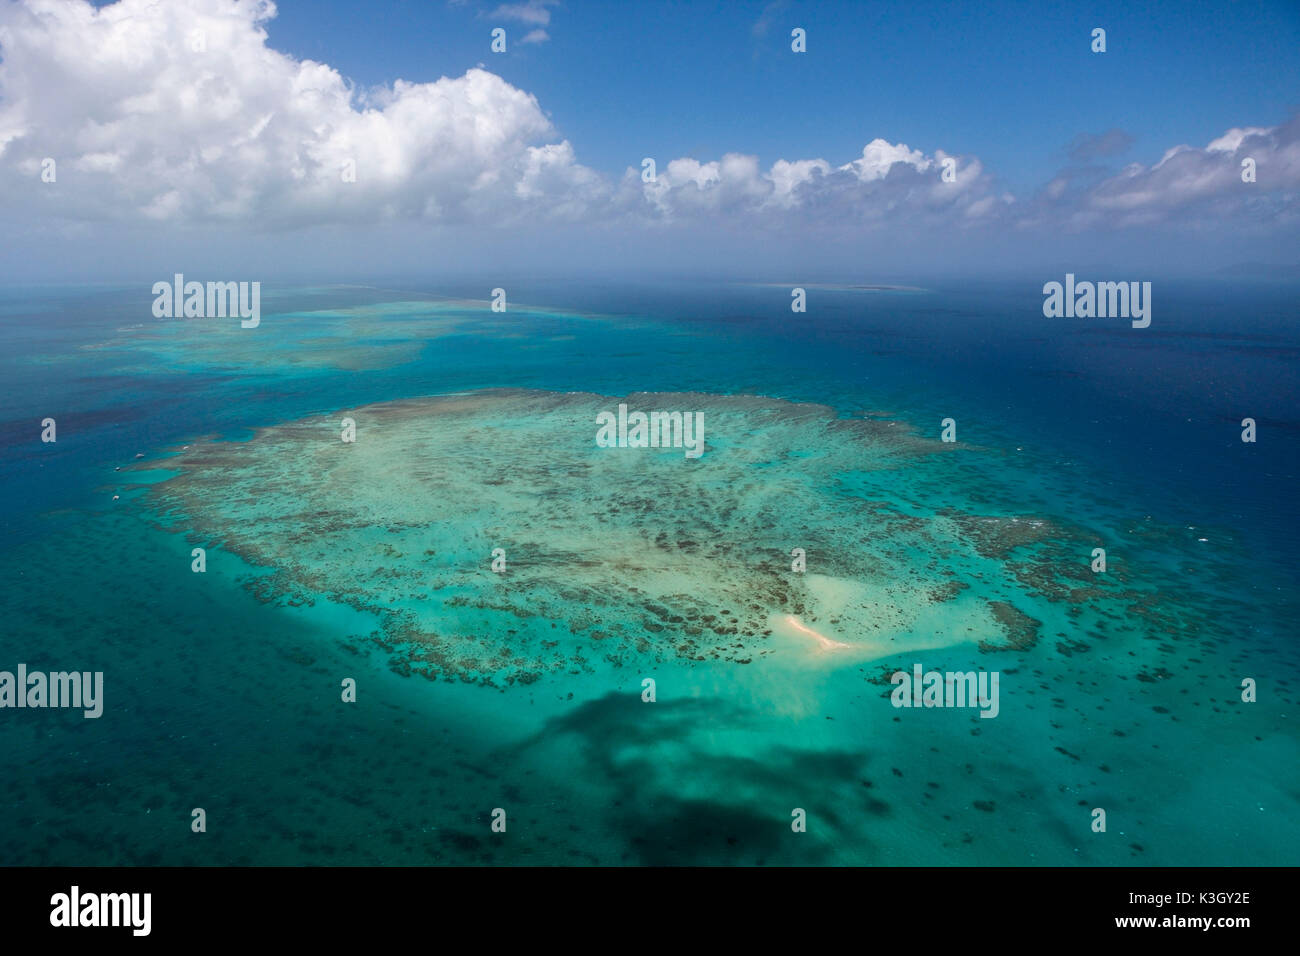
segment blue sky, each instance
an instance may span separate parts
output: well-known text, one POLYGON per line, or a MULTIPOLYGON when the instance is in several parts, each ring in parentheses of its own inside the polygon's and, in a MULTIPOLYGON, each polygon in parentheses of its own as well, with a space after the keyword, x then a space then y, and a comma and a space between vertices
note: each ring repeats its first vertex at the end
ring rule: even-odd
POLYGON ((0 276, 163 274, 188 268, 360 277, 370 272, 486 269, 802 273, 823 278, 1129 267, 1200 275, 1223 267, 1270 268, 1300 263, 1300 3, 1291 2, 989 3, 736 3, 423 0, 116 0, 0 0, 0 238, 12 251, 0 276), (791 51, 792 28, 806 30, 807 53, 791 51), (507 30, 507 52, 490 50, 493 28, 507 30), (1106 30, 1106 52, 1092 52, 1093 29, 1106 30), (657 177, 642 178, 641 158, 654 157, 657 177))
POLYGON ((800 154, 847 162, 876 136, 929 152, 937 148, 976 153, 1017 191, 1040 187, 1068 160, 1067 148, 1078 135, 1121 129, 1135 137, 1130 149, 1107 160, 1153 163, 1174 143, 1207 143, 1232 126, 1274 126, 1300 105, 1300 2, 1218 4, 1194 0, 1106 3, 1011 2, 934 4, 865 2, 699 3, 566 2, 549 8, 548 41, 537 45, 509 44, 504 56, 489 52, 490 28, 499 25, 518 38, 529 29, 494 13, 501 3, 448 4, 423 0, 284 0, 269 28, 272 44, 302 57, 326 61, 362 85, 455 76, 480 63, 537 97, 586 164, 614 173, 646 156, 716 156, 732 150, 754 153, 767 162, 800 154), (790 28, 808 31, 808 54, 790 53, 790 28), (1092 28, 1107 29, 1106 54, 1090 52, 1092 28))

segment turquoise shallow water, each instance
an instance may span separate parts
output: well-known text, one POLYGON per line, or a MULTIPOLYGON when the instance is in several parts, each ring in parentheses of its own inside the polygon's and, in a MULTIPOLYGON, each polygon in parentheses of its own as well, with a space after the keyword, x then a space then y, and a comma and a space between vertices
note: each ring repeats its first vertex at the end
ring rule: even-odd
POLYGON ((439 863, 1294 864, 1297 860, 1295 504, 1296 342, 1282 292, 1188 290, 1147 333, 1044 321, 1035 290, 998 287, 899 293, 816 292, 809 316, 791 316, 784 286, 577 287, 522 283, 506 315, 488 312, 477 288, 267 290, 262 327, 153 321, 140 290, 28 291, 5 298, 3 375, 5 628, 0 666, 105 671, 105 715, 3 710, 2 857, 8 863, 439 863), (652 408, 703 409, 711 448, 701 457, 594 448, 594 412, 654 391, 652 408), (1001 672, 1000 711, 891 708, 886 674, 917 662, 932 670, 1001 672), (1243 446, 1236 423, 1250 413, 1261 423, 1261 442, 1243 446), (810 573, 791 575, 788 552, 805 546, 810 573), (339 420, 358 420, 356 446, 337 441, 339 420), (38 422, 57 418, 59 442, 41 445, 38 422), (1094 546, 1108 549, 1107 575, 1086 568, 1094 546), (937 441, 943 417, 957 419, 957 445, 937 441), (193 546, 209 548, 206 574, 189 571, 193 546), (1259 681, 1259 701, 1240 701, 1241 677, 1259 681), (207 810, 208 833, 190 832, 191 808, 207 810), (357 703, 339 701, 343 676, 357 679, 357 703), (506 575, 488 569, 495 545, 508 552, 506 575), (792 809, 807 811, 807 833, 791 832, 792 809), (1096 807, 1108 811, 1107 833, 1089 829, 1096 807), (489 827, 495 807, 507 810, 506 834, 489 827), (641 701, 643 678, 656 680, 657 701, 641 701))

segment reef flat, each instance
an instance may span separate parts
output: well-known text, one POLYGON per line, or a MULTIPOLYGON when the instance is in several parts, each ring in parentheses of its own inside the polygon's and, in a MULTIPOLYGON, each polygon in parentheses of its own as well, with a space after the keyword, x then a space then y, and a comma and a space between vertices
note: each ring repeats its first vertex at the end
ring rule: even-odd
POLYGON ((787 646, 860 661, 961 644, 1028 649, 1037 642, 1044 579, 1055 583, 1061 563, 1003 563, 1010 551, 1069 537, 1045 518, 966 514, 946 506, 924 516, 891 507, 891 486, 906 480, 909 466, 956 447, 920 437, 896 420, 838 418, 830 407, 760 397, 639 393, 620 398, 535 391, 487 391, 376 404, 258 430, 248 442, 193 442, 166 463, 178 473, 149 491, 158 508, 190 532, 275 572, 256 581, 257 592, 266 602, 311 603, 323 596, 381 616, 383 631, 369 636, 393 654, 395 669, 432 677, 506 686, 606 664, 646 666, 669 658, 749 664, 787 646), (595 441, 597 415, 622 402, 639 409, 684 408, 704 414, 707 450, 699 460, 665 448, 600 448, 595 441), (961 568, 996 584, 966 594, 961 568), (343 418, 355 421, 356 441, 341 440, 343 418), (794 570, 799 548, 807 571, 794 570))

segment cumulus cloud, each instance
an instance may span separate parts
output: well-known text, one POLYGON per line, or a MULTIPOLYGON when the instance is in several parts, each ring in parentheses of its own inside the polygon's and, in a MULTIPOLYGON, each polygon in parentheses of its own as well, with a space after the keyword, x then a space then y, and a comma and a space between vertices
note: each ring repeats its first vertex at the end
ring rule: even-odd
MULTIPOLYGON (((564 221, 645 227, 700 221, 780 229, 831 223, 860 229, 1005 223, 1022 227, 1138 223, 1195 214, 1294 216, 1300 179, 1300 123, 1230 130, 1202 149, 1177 146, 1150 168, 1133 165, 1116 174, 1094 167, 1062 173, 1030 203, 1015 203, 975 156, 931 152, 876 137, 848 162, 782 157, 764 168, 758 157, 733 151, 715 159, 663 157, 654 183, 630 167, 617 182, 581 164, 532 95, 481 68, 433 81, 358 90, 329 65, 298 59, 271 48, 265 27, 277 11, 268 0, 125 0, 97 9, 83 0, 23 0, 0 6, 0 202, 10 221, 227 224, 263 230, 382 221, 490 225, 564 221), (1258 164, 1260 182, 1242 190, 1238 161, 1249 154, 1258 164), (57 182, 41 183, 42 161, 57 161, 57 182), (941 173, 951 159, 956 181, 945 182, 941 173)), ((494 14, 545 31, 552 3, 534 0, 500 6, 494 14)), ((1117 147, 1119 139, 1108 132, 1076 147, 1094 155, 1117 147)))
POLYGON ((993 182, 974 157, 950 157, 941 150, 931 155, 877 138, 864 147, 862 157, 836 167, 824 159, 777 160, 764 172, 755 156, 731 153, 712 163, 686 158, 671 160, 652 183, 641 184, 638 170, 628 168, 624 178, 625 191, 638 188, 652 217, 669 223, 701 217, 735 219, 748 222, 768 220, 831 224, 884 225, 906 219, 912 223, 933 219, 957 224, 983 220, 999 213, 1008 205, 1005 197, 995 196, 993 182), (945 159, 954 161, 955 181, 946 183, 940 175, 945 159))
POLYGON ((863 148, 863 156, 840 168, 854 173, 861 182, 868 182, 884 178, 888 174, 895 164, 902 163, 921 171, 929 169, 932 164, 918 151, 910 150, 905 144, 891 144, 884 140, 877 138, 863 148))
POLYGON ((388 218, 509 219, 532 213, 579 212, 571 194, 552 199, 534 185, 541 181, 582 189, 587 200, 600 199, 597 177, 575 163, 565 141, 548 145, 551 155, 540 159, 532 150, 556 133, 534 98, 481 68, 430 83, 403 83, 368 92, 356 91, 329 65, 293 58, 269 47, 264 25, 276 12, 273 4, 256 0, 125 0, 97 10, 81 0, 27 0, 0 8, 0 164, 37 183, 43 158, 56 160, 57 183, 35 194, 43 212, 73 219, 125 218, 247 221, 272 226, 388 218), (554 156, 564 157, 568 168, 557 170, 554 156))
MULTIPOLYGON (((861 157, 838 167, 823 159, 780 159, 764 172, 757 157, 732 152, 712 162, 683 157, 666 162, 655 184, 630 177, 619 186, 579 163, 571 144, 559 137, 534 97, 481 68, 430 83, 397 82, 371 91, 357 90, 329 65, 291 57, 270 47, 265 26, 277 11, 264 0, 125 0, 97 10, 81 0, 25 0, 0 11, 0 165, 18 174, 7 178, 10 206, 28 201, 28 211, 75 221, 230 222, 270 228, 399 219, 445 222, 507 223, 527 219, 675 222, 698 216, 772 217, 802 207, 818 215, 870 221, 901 209, 956 205, 965 216, 985 213, 979 162, 969 163, 956 184, 939 184, 939 159, 879 138, 866 145, 861 157), (39 176, 46 156, 57 162, 57 183, 43 189, 39 176)), ((550 19, 546 3, 499 7, 498 14, 537 24, 550 19)))
POLYGON ((1125 226, 1164 222, 1243 225, 1278 220, 1295 221, 1300 210, 1300 114, 1273 128, 1232 128, 1201 149, 1182 144, 1168 149, 1158 162, 1148 168, 1136 162, 1095 185, 1079 198, 1068 219, 1073 226, 1088 227, 1103 224, 1125 226), (1242 181, 1242 162, 1250 158, 1256 167, 1256 182, 1248 183, 1242 181))

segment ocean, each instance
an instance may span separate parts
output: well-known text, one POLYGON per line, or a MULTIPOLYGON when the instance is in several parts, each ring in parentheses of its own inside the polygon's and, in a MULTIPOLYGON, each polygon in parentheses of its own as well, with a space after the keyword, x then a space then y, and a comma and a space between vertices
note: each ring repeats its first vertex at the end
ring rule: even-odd
POLYGON ((149 286, 10 287, 0 292, 0 580, 4 580, 0 670, 103 672, 102 716, 75 709, 0 707, 0 864, 61 865, 1294 865, 1300 862, 1297 601, 1300 338, 1294 286, 1237 281, 1155 282, 1149 329, 1118 319, 1044 317, 1041 282, 952 281, 896 286, 806 284, 807 312, 791 312, 792 280, 756 282, 471 281, 296 287, 263 283, 259 327, 228 319, 154 319, 149 286), (619 408, 700 415, 705 450, 599 446, 597 416, 619 408), (998 675, 997 706, 898 706, 897 680, 921 672, 998 675), (506 311, 489 308, 492 286, 507 289, 506 311))

